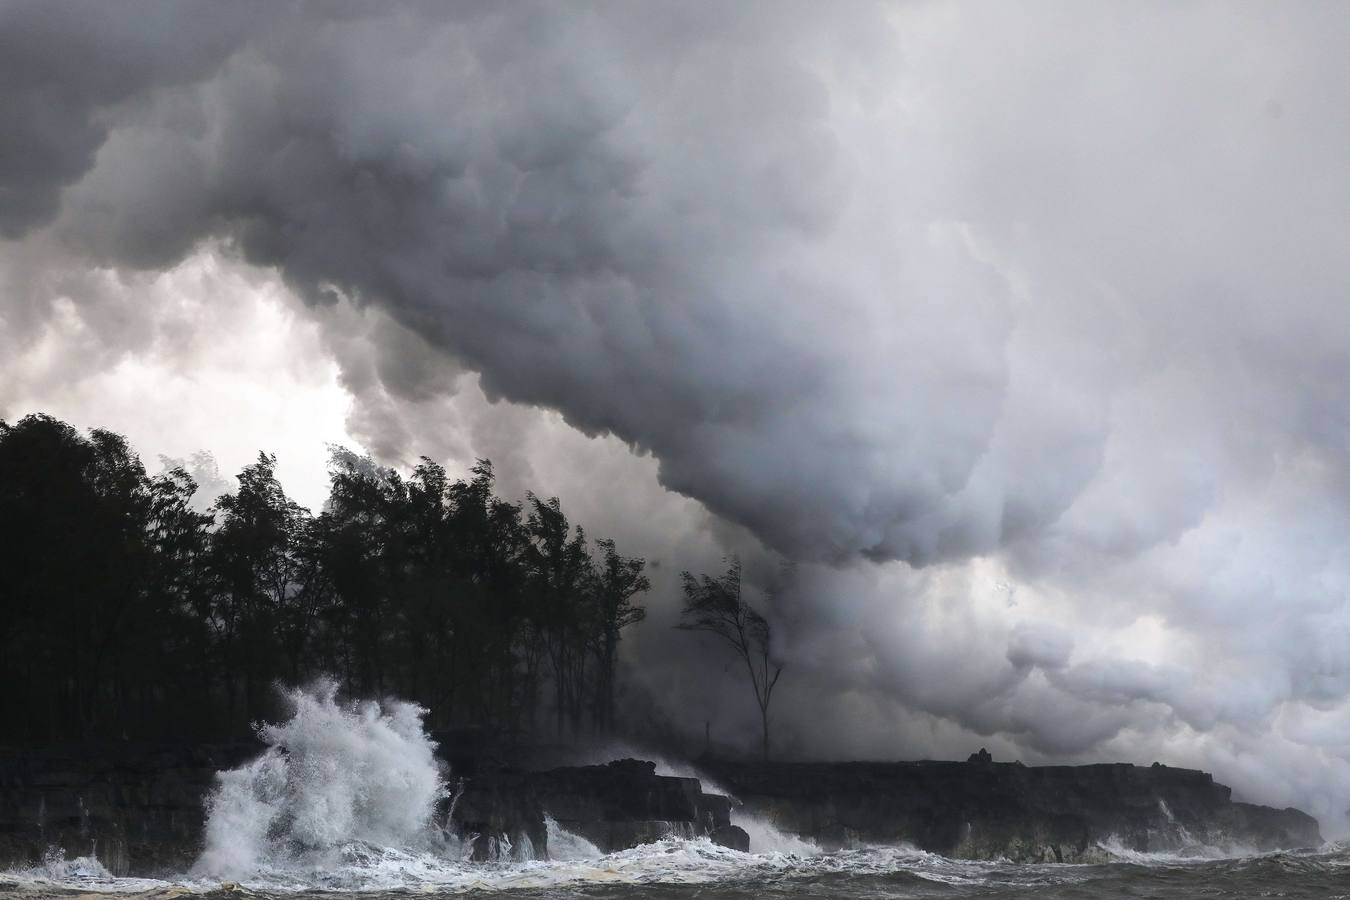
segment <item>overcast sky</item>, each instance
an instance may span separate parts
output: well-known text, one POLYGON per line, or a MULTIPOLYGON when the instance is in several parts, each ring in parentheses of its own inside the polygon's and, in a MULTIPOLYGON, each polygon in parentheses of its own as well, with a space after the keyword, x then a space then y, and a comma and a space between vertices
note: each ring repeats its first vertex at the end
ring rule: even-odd
POLYGON ((0 418, 41 411, 127 433, 150 464, 212 450, 226 479, 260 449, 278 452, 285 485, 309 506, 323 500, 327 442, 343 442, 396 466, 430 454, 460 471, 477 455, 494 459, 505 491, 559 493, 575 519, 654 561, 653 616, 627 642, 647 662, 632 691, 685 730, 749 742, 756 726, 752 698, 712 649, 666 629, 677 611, 671 576, 739 552, 759 585, 793 562, 795 575, 768 610, 786 669, 775 724, 785 754, 962 757, 984 744, 1003 760, 1164 762, 1203 767, 1256 802, 1300 805, 1343 833, 1350 795, 1350 7, 1329 3, 837 3, 373 4, 0 2, 0 418))

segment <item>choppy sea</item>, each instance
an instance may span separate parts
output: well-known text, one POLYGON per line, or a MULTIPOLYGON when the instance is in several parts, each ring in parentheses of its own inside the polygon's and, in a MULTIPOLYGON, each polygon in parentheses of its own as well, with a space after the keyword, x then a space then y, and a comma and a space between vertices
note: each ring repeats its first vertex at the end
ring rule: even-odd
POLYGON ((907 848, 877 847, 826 853, 771 851, 746 855, 705 841, 671 839, 616 853, 561 860, 473 863, 366 846, 347 846, 320 866, 266 872, 239 883, 192 877, 113 878, 94 859, 51 859, 36 868, 0 874, 0 897, 18 900, 99 895, 163 899, 192 895, 214 900, 256 898, 298 899, 312 897, 381 900, 417 896, 505 896, 527 898, 728 898, 751 897, 810 898, 841 897, 878 898, 1254 898, 1350 898, 1350 844, 1329 844, 1320 849, 1228 858, 1197 856, 1133 856, 1098 865, 1035 865, 949 859, 907 848))

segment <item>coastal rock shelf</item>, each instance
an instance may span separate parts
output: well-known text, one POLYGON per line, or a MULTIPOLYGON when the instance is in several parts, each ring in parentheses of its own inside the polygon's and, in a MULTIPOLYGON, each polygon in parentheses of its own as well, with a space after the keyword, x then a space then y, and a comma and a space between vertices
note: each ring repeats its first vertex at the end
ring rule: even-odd
MULTIPOLYGON (((478 859, 525 845, 538 857, 548 856, 547 816, 606 853, 668 836, 706 836, 729 847, 754 850, 745 832, 730 822, 733 803, 829 850, 859 843, 905 843, 953 857, 1076 862, 1101 858, 1100 845, 1113 841, 1133 851, 1171 851, 1198 844, 1265 850, 1320 845, 1317 821, 1295 809, 1278 810, 1231 801, 1230 791, 1203 772, 1157 766, 1105 765, 1031 768, 973 757, 971 762, 835 763, 738 763, 704 760, 702 769, 737 798, 705 793, 697 779, 657 775, 653 763, 624 759, 604 765, 539 769, 501 764, 498 759, 450 760, 452 799, 437 818, 473 841, 472 852, 478 859)), ((0 752, 0 867, 31 864, 56 847, 70 856, 94 854, 113 874, 158 874, 186 871, 201 850, 205 797, 215 784, 215 772, 236 766, 262 752, 260 743, 208 745, 114 745, 0 752)))
POLYGON ((1083 862, 1101 860, 1103 844, 1141 852, 1173 852, 1203 846, 1261 851, 1321 845, 1317 820, 1294 808, 1276 809, 1232 801, 1230 789, 1203 772, 1157 765, 1145 768, 1126 764, 1036 767, 994 762, 979 753, 966 762, 733 763, 706 761, 701 768, 736 795, 749 811, 770 820, 778 829, 811 838, 827 850, 859 843, 906 843, 951 857, 985 859, 1002 857, 1018 862, 1083 862))
MULTIPOLYGON (((0 868, 37 863, 50 848, 59 848, 69 856, 95 855, 112 874, 160 874, 187 870, 201 851, 206 797, 215 785, 217 772, 240 765, 264 751, 260 742, 208 745, 112 745, 0 752, 0 868)), ((548 858, 546 815, 606 853, 671 836, 706 837, 736 849, 748 849, 747 833, 729 822, 730 799, 702 793, 698 779, 656 775, 654 763, 634 760, 532 771, 480 762, 464 766, 472 775, 448 778, 452 793, 437 821, 449 818, 455 831, 472 842, 472 857, 482 859, 503 853, 503 847, 528 848, 532 856, 548 858)))
POLYGON ((490 855, 484 842, 494 835, 506 834, 516 846, 523 835, 535 849, 547 847, 543 815, 549 815, 561 826, 607 852, 636 846, 673 835, 685 837, 707 836, 736 849, 748 849, 746 832, 730 824, 731 801, 727 797, 702 793, 699 779, 656 775, 654 763, 627 759, 601 765, 557 768, 539 772, 489 771, 464 779, 453 808, 453 820, 461 833, 479 835, 480 844, 473 849, 477 858, 490 855))
POLYGON ((205 812, 203 798, 215 784, 216 772, 234 767, 264 751, 259 741, 222 744, 126 744, 79 746, 0 751, 0 867, 37 863, 50 848, 60 848, 68 857, 95 855, 113 875, 183 872, 200 853, 205 812))

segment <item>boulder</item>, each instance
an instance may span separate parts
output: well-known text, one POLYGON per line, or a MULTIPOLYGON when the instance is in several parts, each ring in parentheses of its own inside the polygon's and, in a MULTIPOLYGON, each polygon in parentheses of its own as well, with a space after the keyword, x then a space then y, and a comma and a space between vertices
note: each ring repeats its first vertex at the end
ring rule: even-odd
POLYGON ((736 825, 724 825, 713 830, 709 836, 714 843, 741 852, 750 852, 750 842, 748 832, 736 825))

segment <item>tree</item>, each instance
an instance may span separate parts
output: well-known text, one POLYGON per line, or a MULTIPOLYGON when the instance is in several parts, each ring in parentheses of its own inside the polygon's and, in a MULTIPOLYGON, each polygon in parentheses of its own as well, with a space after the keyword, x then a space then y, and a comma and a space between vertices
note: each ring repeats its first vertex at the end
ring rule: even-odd
MULTIPOLYGON (((220 496, 214 507, 219 517, 219 526, 212 537, 212 563, 218 591, 214 623, 221 641, 226 671, 243 679, 243 721, 250 721, 263 711, 276 668, 292 598, 297 594, 297 542, 308 511, 288 498, 275 474, 276 457, 261 452, 256 462, 240 471, 238 491, 220 496)), ((225 681, 231 715, 236 711, 237 682, 227 674, 225 681)))
MULTIPOLYGON (((326 608, 328 623, 340 640, 338 664, 346 690, 360 694, 380 694, 386 691, 386 647, 401 592, 407 577, 405 529, 400 528, 407 497, 406 485, 394 470, 382 468, 344 448, 330 447, 330 493, 324 511, 312 525, 326 583, 336 602, 326 608)), ((321 600, 310 608, 322 608, 321 600)))
MULTIPOLYGON (((276 457, 263 454, 239 473, 236 490, 220 494, 208 512, 200 509, 198 481, 172 459, 152 478, 123 436, 97 429, 83 433, 49 416, 33 415, 12 424, 0 421, 0 697, 1 743, 120 738, 219 737, 245 733, 249 723, 272 712, 272 685, 337 675, 353 695, 395 693, 432 709, 432 725, 520 737, 543 730, 544 688, 551 683, 558 733, 579 733, 586 714, 595 730, 613 730, 617 648, 621 631, 645 615, 635 598, 648 589, 643 560, 621 556, 612 541, 600 541, 593 560, 583 530, 568 521, 558 500, 528 495, 528 506, 497 497, 491 463, 480 459, 466 478, 452 481, 439 464, 425 458, 406 476, 342 448, 333 448, 329 495, 317 517, 287 497, 276 475, 276 457)), ((193 459, 208 485, 220 483, 213 467, 193 459)))
POLYGON ((495 473, 489 460, 479 459, 471 470, 472 480, 460 479, 446 487, 445 563, 452 600, 450 658, 457 706, 470 711, 457 713, 457 720, 499 730, 518 731, 522 715, 532 730, 536 714, 539 661, 543 651, 537 628, 530 625, 526 600, 528 540, 520 506, 494 496, 495 473))
POLYGON ((682 621, 676 627, 685 630, 710 632, 729 643, 746 666, 760 714, 762 727, 762 756, 767 761, 769 757, 769 708, 773 692, 784 666, 771 657, 771 627, 765 618, 746 603, 742 590, 742 567, 739 559, 733 557, 725 574, 715 579, 703 574, 697 578, 687 571, 681 573, 685 602, 681 613, 682 621))
POLYGON ((583 529, 579 526, 572 530, 557 497, 543 500, 531 493, 526 496, 531 508, 525 526, 530 539, 527 559, 534 588, 535 614, 554 676, 555 712, 558 736, 562 736, 565 722, 569 722, 574 733, 579 730, 586 677, 585 639, 595 611, 588 602, 594 571, 583 529))
POLYGON ((195 484, 180 470, 151 479, 123 437, 97 428, 84 437, 69 425, 46 415, 31 415, 11 427, 0 421, 0 611, 0 684, 0 715, 15 736, 50 740, 120 736, 168 718, 169 695, 178 693, 182 663, 201 656, 200 631, 182 627, 190 615, 193 576, 198 573, 209 519, 189 509, 195 484))
POLYGON ((642 621, 646 615, 646 609, 635 604, 634 597, 650 589, 650 581, 643 573, 646 560, 620 556, 613 540, 599 540, 596 546, 604 554, 596 576, 596 607, 600 621, 600 633, 597 637, 596 653, 599 665, 597 706, 594 720, 600 729, 608 733, 613 731, 615 706, 615 675, 618 642, 623 628, 642 621))

